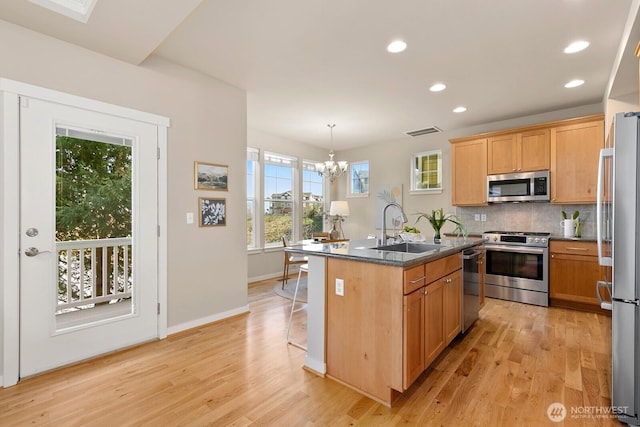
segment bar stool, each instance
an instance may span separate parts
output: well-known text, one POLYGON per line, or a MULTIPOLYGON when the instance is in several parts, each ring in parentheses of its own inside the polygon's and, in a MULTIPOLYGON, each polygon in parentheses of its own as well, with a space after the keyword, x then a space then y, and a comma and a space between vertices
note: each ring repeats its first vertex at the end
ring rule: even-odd
POLYGON ((299 272, 297 281, 292 302, 290 314, 287 331, 287 343, 293 345, 306 351, 307 347, 295 342, 290 339, 290 332, 293 314, 306 308, 306 303, 303 303, 303 305, 297 309, 295 309, 296 300, 301 278, 302 272, 308 273, 308 264, 303 264, 299 266, 299 272))

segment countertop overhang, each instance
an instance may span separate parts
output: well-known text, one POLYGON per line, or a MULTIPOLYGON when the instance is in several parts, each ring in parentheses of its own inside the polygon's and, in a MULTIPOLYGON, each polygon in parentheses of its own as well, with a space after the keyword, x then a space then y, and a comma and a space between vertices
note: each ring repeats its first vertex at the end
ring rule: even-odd
POLYGON ((387 251, 374 248, 379 246, 376 239, 365 239, 326 243, 316 242, 285 247, 285 252, 297 254, 321 256, 333 258, 349 259, 356 261, 387 265, 392 266, 407 267, 435 260, 483 243, 482 238, 468 237, 466 238, 457 238, 445 239, 445 243, 440 248, 420 253, 411 253, 387 251))

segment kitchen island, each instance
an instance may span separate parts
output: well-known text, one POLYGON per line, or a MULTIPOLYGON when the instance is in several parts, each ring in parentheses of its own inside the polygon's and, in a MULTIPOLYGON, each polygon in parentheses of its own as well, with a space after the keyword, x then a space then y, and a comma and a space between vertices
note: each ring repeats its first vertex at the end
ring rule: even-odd
POLYGON ((348 242, 322 243, 288 247, 285 251, 307 256, 309 260, 307 324, 307 350, 305 368, 334 379, 388 406, 421 374, 461 330, 462 272, 462 251, 482 243, 481 239, 451 239, 422 253, 399 252, 376 249, 376 239, 354 240, 348 242))

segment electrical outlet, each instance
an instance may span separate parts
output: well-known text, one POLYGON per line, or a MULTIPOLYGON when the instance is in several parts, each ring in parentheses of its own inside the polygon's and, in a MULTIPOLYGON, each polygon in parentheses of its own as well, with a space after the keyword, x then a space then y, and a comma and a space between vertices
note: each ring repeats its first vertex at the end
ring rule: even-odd
POLYGON ((474 216, 474 220, 476 221, 480 221, 480 214, 475 214, 474 216))
POLYGON ((335 283, 335 291, 336 295, 340 296, 344 296, 344 279, 342 279, 336 278, 335 283))
POLYGON ((486 214, 481 214, 481 220, 482 222, 486 222, 487 218, 486 214))

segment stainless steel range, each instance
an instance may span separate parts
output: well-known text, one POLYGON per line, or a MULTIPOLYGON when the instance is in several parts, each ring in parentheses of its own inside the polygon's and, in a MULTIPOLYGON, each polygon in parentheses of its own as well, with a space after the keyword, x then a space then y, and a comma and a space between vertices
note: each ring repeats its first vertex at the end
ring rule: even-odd
POLYGON ((548 244, 550 232, 526 232, 490 231, 483 233, 486 252, 486 259, 485 296, 543 306, 548 306, 548 244))

